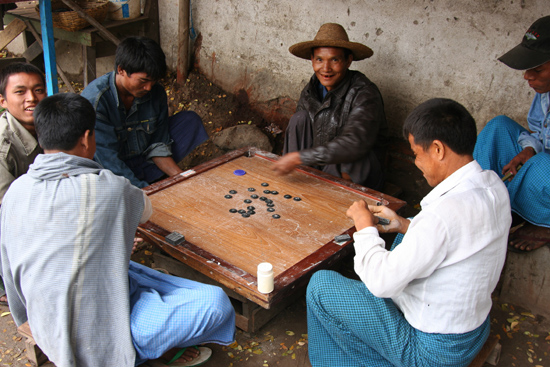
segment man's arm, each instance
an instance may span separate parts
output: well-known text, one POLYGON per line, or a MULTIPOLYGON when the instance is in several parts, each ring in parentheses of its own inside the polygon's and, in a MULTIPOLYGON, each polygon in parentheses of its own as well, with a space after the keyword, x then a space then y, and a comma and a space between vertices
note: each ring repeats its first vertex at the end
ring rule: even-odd
POLYGON ((9 170, 7 166, 7 162, 4 160, 0 160, 0 204, 1 204, 4 196, 12 182, 16 179, 15 178, 9 170))
POLYGON ((386 298, 393 297, 401 293, 412 280, 429 276, 446 257, 446 231, 439 218, 429 215, 425 215, 421 220, 416 219, 409 227, 403 242, 392 251, 385 250, 384 241, 379 235, 375 227, 366 227, 354 234, 355 247, 354 269, 360 278, 375 296, 386 298))
POLYGON ((166 157, 162 157, 159 156, 151 158, 157 167, 167 175, 169 176, 173 176, 182 172, 183 172, 172 158, 171 156, 166 157))
MULTIPOLYGON (((163 87, 159 84, 155 84, 154 88, 151 92, 151 99, 154 106, 154 110, 157 112, 157 120, 155 124, 155 130, 151 135, 149 141, 149 146, 143 153, 148 160, 152 160, 162 171, 170 176, 153 158, 158 157, 170 157, 172 153, 171 152, 170 145, 172 141, 170 136, 168 114, 167 96, 163 87)), ((165 164, 167 163, 161 162, 160 164, 165 164)), ((170 170, 167 166, 166 168, 170 170)))

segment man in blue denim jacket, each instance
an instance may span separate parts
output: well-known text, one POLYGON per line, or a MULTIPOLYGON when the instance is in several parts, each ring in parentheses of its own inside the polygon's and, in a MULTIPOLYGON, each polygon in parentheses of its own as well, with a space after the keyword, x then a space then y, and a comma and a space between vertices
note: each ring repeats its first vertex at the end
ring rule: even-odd
POLYGON ((474 157, 484 169, 491 169, 503 176, 508 175, 505 181, 511 200, 512 211, 517 214, 515 225, 523 224, 510 237, 508 249, 515 252, 531 251, 550 243, 550 183, 548 177, 550 167, 550 16, 545 16, 534 22, 524 35, 523 42, 499 58, 499 61, 516 70, 524 70, 524 78, 536 93, 527 117, 529 131, 508 117, 503 115, 496 117, 490 121, 479 135, 474 153, 474 157))
POLYGON ((115 62, 115 71, 105 74, 88 85, 81 94, 91 102, 96 112, 96 131, 97 150, 94 159, 106 168, 118 175, 126 177, 136 186, 142 188, 166 175, 171 176, 182 172, 177 163, 208 138, 200 117, 193 111, 183 111, 168 118, 167 96, 164 88, 157 82, 165 76, 167 68, 164 53, 158 44, 151 39, 140 37, 129 37, 121 42, 116 51, 115 62))

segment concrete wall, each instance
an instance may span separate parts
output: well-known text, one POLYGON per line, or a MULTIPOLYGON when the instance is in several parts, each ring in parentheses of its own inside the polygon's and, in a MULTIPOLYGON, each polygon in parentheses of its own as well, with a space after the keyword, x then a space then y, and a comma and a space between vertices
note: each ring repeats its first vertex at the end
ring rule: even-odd
MULTIPOLYGON (((524 81, 521 72, 512 70, 495 59, 521 41, 524 32, 534 20, 550 13, 548 0, 432 0, 405 1, 401 0, 301 0, 281 0, 275 1, 253 0, 210 0, 206 1, 192 1, 193 26, 202 38, 196 62, 201 71, 214 82, 230 92, 244 92, 258 108, 277 113, 287 114, 294 108, 293 104, 312 73, 311 63, 289 54, 288 47, 295 43, 313 39, 320 25, 326 22, 337 22, 345 27, 351 40, 364 43, 375 51, 370 59, 353 63, 352 68, 363 72, 380 87, 385 103, 387 116, 394 135, 400 135, 401 122, 415 105, 429 98, 437 97, 453 98, 465 105, 475 117, 480 129, 494 115, 505 113, 523 123, 534 93, 524 81)), ((171 66, 175 67, 177 45, 174 34, 177 29, 177 0, 159 0, 160 9, 161 41, 171 66)))
MULTIPOLYGON (((453 98, 465 105, 475 116, 479 130, 493 116, 503 113, 525 124, 525 118, 534 93, 522 78, 522 72, 510 69, 495 59, 521 41, 524 32, 534 20, 550 13, 548 0, 303 0, 191 0, 194 30, 200 35, 196 45, 196 66, 214 82, 229 92, 236 93, 244 101, 248 100, 269 118, 283 125, 293 111, 300 92, 312 74, 311 63, 289 54, 288 47, 295 43, 313 39, 320 25, 326 22, 337 22, 345 27, 351 40, 364 43, 374 50, 373 58, 352 63, 352 68, 363 72, 380 87, 386 106, 386 112, 392 133, 399 136, 403 119, 420 102, 433 97, 453 98)), ((161 44, 167 55, 169 66, 175 69, 177 56, 177 16, 178 0, 159 0, 161 44)), ((80 49, 64 43, 58 46, 57 57, 64 71, 80 77, 82 65, 80 49)), ((105 58, 98 63, 98 75, 112 69, 113 58, 105 58)))

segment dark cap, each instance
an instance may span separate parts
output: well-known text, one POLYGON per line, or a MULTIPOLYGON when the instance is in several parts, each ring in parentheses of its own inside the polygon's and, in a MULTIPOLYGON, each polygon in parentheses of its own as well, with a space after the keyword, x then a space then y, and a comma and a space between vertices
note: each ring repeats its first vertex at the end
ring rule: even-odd
POLYGON ((525 70, 534 68, 550 61, 550 16, 545 16, 534 22, 525 34, 521 43, 497 59, 510 67, 517 70, 525 70))

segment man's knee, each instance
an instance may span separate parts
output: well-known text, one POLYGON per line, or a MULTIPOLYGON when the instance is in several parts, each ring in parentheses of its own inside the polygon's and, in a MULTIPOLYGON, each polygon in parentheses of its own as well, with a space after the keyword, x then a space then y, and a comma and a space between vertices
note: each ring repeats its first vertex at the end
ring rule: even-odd
POLYGON ((514 130, 520 127, 518 123, 509 117, 505 115, 499 115, 490 120, 483 129, 483 132, 494 134, 497 131, 504 129, 508 130, 512 129, 514 130))
POLYGON ((234 317, 234 310, 229 298, 221 288, 216 286, 209 286, 208 292, 208 296, 201 298, 203 304, 201 308, 208 314, 207 318, 213 320, 215 324, 219 323, 223 323, 227 320, 234 317))
POLYGON ((334 271, 328 270, 321 270, 314 273, 308 284, 306 294, 306 299, 307 303, 313 302, 317 304, 322 302, 323 295, 325 294, 332 293, 331 288, 334 284, 335 277, 340 275, 334 271))
POLYGON ((186 126, 203 126, 201 117, 195 112, 193 111, 182 111, 177 113, 170 117, 170 124, 172 129, 182 124, 186 126))

